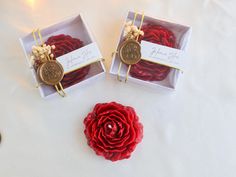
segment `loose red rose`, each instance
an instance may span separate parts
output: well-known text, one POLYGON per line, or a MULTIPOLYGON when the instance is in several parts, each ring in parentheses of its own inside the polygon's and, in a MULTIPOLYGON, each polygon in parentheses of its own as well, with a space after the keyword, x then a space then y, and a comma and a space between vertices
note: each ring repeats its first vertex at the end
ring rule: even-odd
MULTIPOLYGON (((56 58, 75 50, 79 48, 83 47, 83 42, 80 40, 76 38, 72 38, 72 37, 68 35, 61 34, 59 35, 49 37, 47 41, 46 42, 47 45, 55 45, 56 49, 52 50, 52 52, 56 58)), ((64 77, 61 82, 62 86, 65 88, 66 88, 75 84, 79 82, 84 79, 84 77, 88 74, 90 67, 91 66, 86 66, 84 67, 79 69, 64 75, 64 77)))
MULTIPOLYGON (((169 73, 171 68, 166 66, 147 61, 143 60, 142 60, 136 64, 132 65, 130 72, 131 76, 142 80, 149 81, 160 81, 165 79, 169 73)), ((174 48, 176 48, 176 40, 174 35, 171 31, 164 27, 159 25, 148 24, 142 27, 142 29, 144 33, 144 36, 139 37, 139 41, 143 40, 162 45, 174 48)))
POLYGON ((136 115, 135 110, 131 107, 122 105, 115 102, 109 103, 100 103, 96 104, 92 112, 90 112, 84 120, 85 129, 84 132, 86 136, 88 144, 96 153, 98 155, 104 156, 107 160, 115 161, 129 158, 134 150, 137 144, 142 141, 143 135, 143 127, 139 120, 138 116, 136 115))

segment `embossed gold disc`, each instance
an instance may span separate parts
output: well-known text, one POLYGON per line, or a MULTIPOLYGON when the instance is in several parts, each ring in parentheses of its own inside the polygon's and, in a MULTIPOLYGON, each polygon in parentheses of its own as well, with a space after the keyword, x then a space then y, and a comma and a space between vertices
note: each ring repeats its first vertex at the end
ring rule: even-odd
POLYGON ((125 41, 121 44, 121 46, 119 52, 120 57, 123 63, 130 65, 138 63, 141 59, 141 49, 140 45, 136 40, 130 39, 125 41))
POLYGON ((42 82, 48 85, 57 85, 62 79, 64 75, 64 71, 62 65, 56 61, 55 60, 51 60, 44 63, 39 67, 37 71, 38 75, 42 82))

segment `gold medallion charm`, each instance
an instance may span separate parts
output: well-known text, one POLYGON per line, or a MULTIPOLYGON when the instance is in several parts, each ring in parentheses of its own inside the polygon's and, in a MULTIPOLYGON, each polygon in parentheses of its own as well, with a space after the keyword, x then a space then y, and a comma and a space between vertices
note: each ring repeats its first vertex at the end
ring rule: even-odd
POLYGON ((121 61, 120 62, 118 69, 117 75, 117 79, 120 81, 122 81, 120 78, 120 73, 122 65, 122 63, 128 65, 127 71, 126 73, 125 82, 127 82, 130 70, 132 65, 138 63, 141 59, 141 47, 138 41, 140 35, 142 36, 145 34, 144 33, 141 29, 144 19, 144 15, 142 12, 139 28, 136 25, 135 27, 135 22, 138 14, 136 12, 134 15, 133 21, 128 21, 125 25, 123 36, 126 39, 120 45, 120 47, 117 53, 118 53, 121 61))
POLYGON ((132 39, 129 39, 125 41, 121 44, 121 46, 119 50, 119 54, 120 58, 121 59, 123 63, 130 65, 132 65, 138 63, 141 59, 141 49, 140 45, 136 40, 132 39))
POLYGON ((48 85, 56 85, 62 80, 64 75, 64 71, 62 65, 56 61, 54 60, 50 60, 44 63, 38 68, 37 72, 39 77, 42 82, 48 85))
POLYGON ((32 47, 32 54, 34 54, 30 57, 34 60, 35 59, 40 59, 40 65, 38 66, 37 73, 38 77, 42 82, 43 84, 47 85, 54 86, 57 92, 60 96, 64 97, 67 95, 66 94, 62 85, 61 82, 64 76, 64 70, 61 64, 55 60, 54 61, 54 56, 51 50, 55 49, 55 45, 49 46, 44 43, 39 29, 35 30, 33 30, 32 35, 35 41, 36 45, 32 47), (36 30, 39 38, 39 42, 36 36, 36 30))

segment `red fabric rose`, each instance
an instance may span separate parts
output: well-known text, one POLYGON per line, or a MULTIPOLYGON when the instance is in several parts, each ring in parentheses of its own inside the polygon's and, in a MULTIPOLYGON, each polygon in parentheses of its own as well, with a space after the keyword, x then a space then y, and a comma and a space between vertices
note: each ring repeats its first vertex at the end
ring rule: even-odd
MULTIPOLYGON (((56 58, 75 50, 79 48, 83 47, 83 42, 78 39, 72 37, 68 35, 61 34, 56 36, 51 36, 46 42, 47 45, 55 45, 56 49, 52 50, 56 60, 56 58)), ((90 67, 91 66, 86 66, 84 67, 79 69, 64 75, 64 77, 61 82, 62 86, 65 88, 66 88, 75 84, 79 82, 84 79, 84 77, 88 74, 90 67)))
POLYGON ((143 135, 143 127, 139 120, 138 116, 136 115, 135 110, 131 107, 122 105, 115 102, 109 103, 100 103, 96 104, 92 112, 90 112, 84 120, 85 129, 84 132, 86 136, 88 144, 96 153, 98 155, 104 156, 107 160, 115 161, 129 158, 134 150, 137 144, 142 141, 143 135))
MULTIPOLYGON (((160 81, 165 79, 169 73, 170 71, 170 67, 143 60, 139 60, 141 61, 136 64, 132 65, 131 69, 130 70, 130 74, 131 76, 142 80, 149 81, 160 81)), ((174 34, 169 30, 164 27, 159 25, 148 24, 144 26, 143 26, 142 30, 144 31, 144 36, 139 37, 139 41, 143 40, 158 44, 163 45, 174 48, 176 48, 176 40, 174 34)))

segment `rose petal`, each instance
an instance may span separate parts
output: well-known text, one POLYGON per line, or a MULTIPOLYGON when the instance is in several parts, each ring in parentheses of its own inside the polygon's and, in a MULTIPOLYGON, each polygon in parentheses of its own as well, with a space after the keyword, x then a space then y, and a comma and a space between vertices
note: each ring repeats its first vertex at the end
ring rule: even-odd
POLYGON ((100 103, 96 104, 92 112, 88 114, 88 115, 84 120, 85 129, 84 132, 88 141, 88 145, 95 151, 97 155, 103 156, 107 159, 114 161, 129 158, 131 154, 134 150, 137 144, 142 141, 143 135, 143 126, 139 121, 138 117, 135 112, 135 111, 132 107, 124 106, 114 102, 109 103, 100 103))

